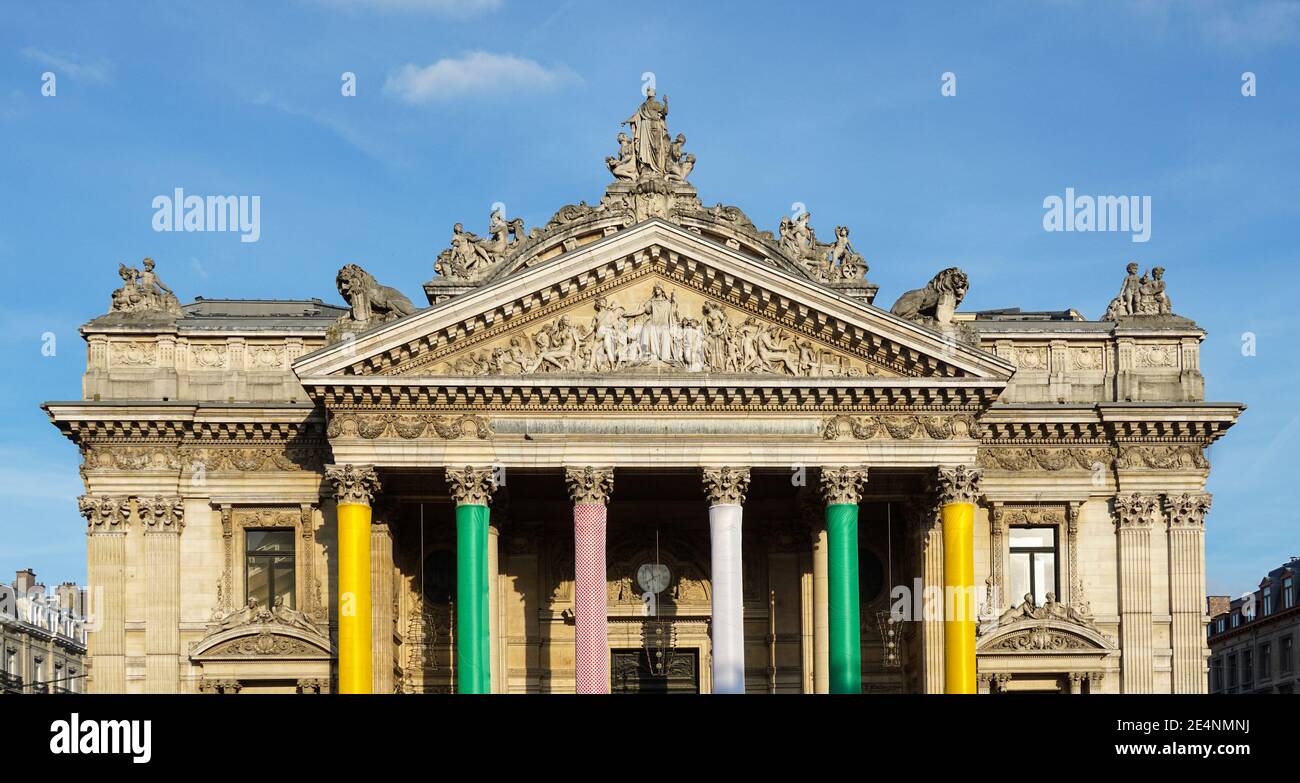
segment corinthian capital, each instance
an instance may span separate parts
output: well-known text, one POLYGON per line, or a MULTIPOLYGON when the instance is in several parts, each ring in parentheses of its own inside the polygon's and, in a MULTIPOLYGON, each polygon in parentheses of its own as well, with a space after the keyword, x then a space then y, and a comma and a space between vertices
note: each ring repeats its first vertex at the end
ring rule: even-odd
POLYGON ((1184 494, 1167 497, 1165 505, 1170 528, 1203 528, 1205 515, 1210 509, 1212 502, 1212 496, 1207 493, 1182 493, 1184 494))
POLYGON ((130 512, 129 501, 125 498, 102 496, 79 496, 78 501, 79 512, 88 520, 88 532, 123 532, 127 529, 130 512))
POLYGON ((820 472, 821 491, 826 505, 857 505, 861 500, 863 489, 867 479, 868 471, 866 467, 839 466, 841 467, 823 467, 820 472))
POLYGON ((336 503, 340 505, 346 504, 369 505, 380 489, 380 484, 374 466, 368 465, 341 464, 343 465, 327 465, 325 470, 327 479, 334 483, 336 503))
POLYGON ((447 468, 445 472, 446 481, 457 506, 468 505, 480 505, 487 506, 496 487, 492 468, 476 468, 467 466, 463 468, 447 468))
POLYGON ((1158 496, 1140 493, 1135 493, 1117 496, 1114 501, 1115 519, 1117 526, 1122 529, 1129 528, 1146 528, 1150 527, 1154 515, 1159 507, 1158 496))
POLYGON ((140 518, 146 526, 146 532, 175 532, 179 533, 184 526, 184 505, 182 497, 156 495, 152 499, 138 498, 137 503, 140 518))
POLYGON ((981 495, 980 486, 983 471, 979 468, 967 465, 958 465, 950 468, 940 467, 938 471, 938 500, 941 505, 956 503, 964 503, 975 504, 981 495))
POLYGON ((571 500, 575 504, 607 504, 613 488, 613 468, 600 468, 587 466, 565 468, 565 478, 571 500))
POLYGON ((725 466, 718 468, 707 468, 703 470, 703 479, 704 489, 711 505, 743 505, 750 481, 750 468, 734 468, 725 466))

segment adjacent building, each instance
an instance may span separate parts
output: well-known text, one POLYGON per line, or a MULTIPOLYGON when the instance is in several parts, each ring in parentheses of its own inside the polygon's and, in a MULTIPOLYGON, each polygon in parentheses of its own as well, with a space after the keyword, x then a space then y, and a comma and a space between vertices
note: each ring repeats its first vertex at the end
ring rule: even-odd
POLYGON ((1293 557, 1286 564, 1269 572, 1255 591, 1234 599, 1224 596, 1212 596, 1208 598, 1210 659, 1209 688, 1211 693, 1296 693, 1298 684, 1296 646, 1300 641, 1300 597, 1297 593, 1300 570, 1300 558, 1293 557))
POLYGON ((86 691, 86 639, 84 594, 75 583, 62 583, 51 592, 37 578, 31 569, 18 571, 12 585, 0 585, 0 693, 73 693, 86 691))
MULTIPOLYGON (((1174 310, 1162 268, 1131 269, 1099 321, 1073 310, 961 312, 972 279, 956 266, 924 274, 886 310, 845 225, 819 241, 807 210, 779 217, 765 231, 736 206, 707 206, 688 179, 696 160, 666 128, 667 106, 651 93, 626 124, 600 200, 563 206, 537 228, 494 208, 483 237, 456 223, 420 306, 353 263, 333 275, 342 307, 307 298, 266 301, 199 300, 183 306, 148 261, 138 270, 123 266, 107 312, 80 329, 89 347, 81 398, 44 404, 53 425, 81 450, 90 583, 103 597, 90 643, 94 692, 994 692, 1205 692, 1204 532, 1208 509, 1206 448, 1232 426, 1245 406, 1205 400, 1198 353, 1206 332, 1174 310)), ((1060 272, 1060 298, 1070 297, 1069 271, 1060 272)))

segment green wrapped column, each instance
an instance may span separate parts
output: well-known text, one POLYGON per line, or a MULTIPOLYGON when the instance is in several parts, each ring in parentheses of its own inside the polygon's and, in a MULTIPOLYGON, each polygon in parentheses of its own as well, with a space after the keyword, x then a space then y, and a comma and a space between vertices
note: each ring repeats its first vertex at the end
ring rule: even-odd
POLYGON ((826 503, 826 521, 828 548, 829 685, 831 693, 861 693, 861 642, 858 543, 858 505, 866 478, 866 468, 842 467, 822 470, 822 488, 826 503))
POLYGON ((491 468, 446 469, 449 489, 456 503, 457 556, 456 643, 457 692, 464 694, 486 694, 491 692, 491 667, 489 611, 488 542, 490 514, 488 504, 494 486, 491 468))

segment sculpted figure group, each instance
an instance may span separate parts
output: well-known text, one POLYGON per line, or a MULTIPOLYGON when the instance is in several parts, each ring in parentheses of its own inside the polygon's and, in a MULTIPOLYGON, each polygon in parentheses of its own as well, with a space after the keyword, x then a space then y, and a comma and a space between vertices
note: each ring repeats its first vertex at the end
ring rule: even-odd
POLYGON ((796 217, 782 217, 779 228, 779 246, 786 255, 800 264, 815 279, 825 282, 840 280, 852 281, 862 279, 868 271, 868 266, 863 257, 855 251, 849 241, 849 228, 838 225, 835 230, 835 242, 827 244, 817 241, 814 229, 809 225, 810 213, 802 210, 796 217))
POLYGON ((1139 264, 1130 262, 1126 268, 1126 276, 1122 284, 1120 293, 1110 303, 1102 320, 1113 321, 1123 317, 1171 315, 1172 309, 1170 300, 1165 290, 1166 285, 1163 279, 1164 268, 1159 266, 1153 268, 1150 273, 1139 276, 1139 264))
POLYGON ((1022 603, 1009 608, 997 619, 1000 626, 1027 619, 1048 620, 1055 620, 1073 623, 1096 629, 1094 620, 1085 603, 1077 606, 1063 604, 1058 601, 1054 593, 1048 592, 1045 597, 1044 606, 1038 607, 1032 594, 1025 594, 1022 603))
POLYGON ((174 293, 165 285, 154 271, 155 263, 151 258, 145 258, 142 263, 143 269, 135 269, 119 263, 119 273, 124 285, 112 293, 110 312, 133 312, 150 311, 167 313, 178 316, 182 314, 180 303, 174 293))
POLYGON ((606 158, 606 164, 617 180, 632 181, 644 176, 657 176, 666 180, 684 181, 695 165, 695 156, 683 151, 686 140, 684 134, 679 133, 675 139, 671 138, 667 129, 668 100, 666 95, 662 101, 656 100, 656 91, 649 87, 644 101, 633 115, 622 123, 632 130, 631 138, 625 133, 618 133, 619 152, 617 156, 606 158))
POLYGON ((435 263, 435 271, 440 275, 453 279, 477 279, 497 265, 515 245, 525 239, 524 221, 520 218, 507 220, 502 209, 496 207, 489 215, 488 237, 481 238, 471 232, 465 231, 462 223, 456 223, 453 227, 450 247, 439 255, 435 263))
POLYGON ((723 305, 705 300, 700 317, 683 316, 674 292, 669 292, 661 285, 655 285, 650 296, 639 307, 629 309, 607 297, 594 301, 595 314, 585 326, 564 315, 528 336, 515 335, 507 346, 468 354, 449 363, 451 372, 468 375, 573 372, 606 372, 643 368, 670 368, 688 372, 769 373, 797 376, 835 376, 859 374, 820 351, 808 340, 799 341, 784 329, 751 316, 738 325, 731 324, 723 305))

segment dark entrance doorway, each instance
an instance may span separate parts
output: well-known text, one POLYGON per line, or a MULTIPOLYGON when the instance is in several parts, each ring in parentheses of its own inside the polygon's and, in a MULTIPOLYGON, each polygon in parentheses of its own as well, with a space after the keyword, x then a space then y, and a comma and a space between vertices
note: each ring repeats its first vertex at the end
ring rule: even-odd
POLYGON ((611 692, 615 694, 650 693, 699 693, 699 649, 679 649, 670 662, 665 676, 657 676, 650 671, 646 650, 639 648, 628 648, 611 650, 611 692))

